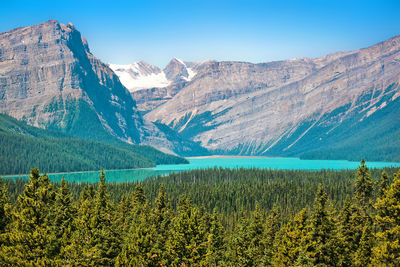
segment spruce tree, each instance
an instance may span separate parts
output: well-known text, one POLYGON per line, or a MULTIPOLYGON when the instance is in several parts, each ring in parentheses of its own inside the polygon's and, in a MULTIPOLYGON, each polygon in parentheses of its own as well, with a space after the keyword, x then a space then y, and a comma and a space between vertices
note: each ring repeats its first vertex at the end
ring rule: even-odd
POLYGON ((339 265, 344 266, 349 266, 353 263, 354 255, 358 248, 363 232, 364 225, 367 223, 370 224, 370 220, 365 220, 364 212, 362 212, 359 206, 352 203, 349 197, 347 197, 343 207, 339 214, 337 222, 337 227, 338 257, 339 257, 338 261, 339 265))
POLYGON ((71 240, 71 244, 64 249, 65 257, 71 260, 74 264, 79 265, 93 265, 91 248, 93 245, 92 228, 91 219, 94 215, 94 201, 96 194, 93 185, 89 185, 84 188, 77 203, 75 205, 77 211, 77 215, 73 223, 73 227, 76 229, 72 235, 71 240))
POLYGON ((12 214, 13 218, 12 225, 9 232, 6 232, 7 238, 7 244, 2 245, 0 262, 4 265, 47 265, 52 264, 48 250, 48 246, 50 239, 49 233, 50 225, 49 218, 50 210, 54 202, 54 196, 53 187, 46 174, 40 176, 38 168, 33 168, 29 177, 30 181, 25 186, 23 194, 19 196, 14 210, 12 214))
POLYGON ((69 263, 65 251, 71 243, 71 237, 73 233, 76 229, 74 223, 77 213, 72 201, 72 196, 69 189, 66 181, 62 178, 58 191, 56 195, 54 207, 51 212, 51 240, 49 244, 49 249, 53 257, 57 257, 60 264, 66 265, 65 264, 69 263))
POLYGON ((310 229, 309 238, 306 250, 307 255, 306 255, 313 265, 333 265, 337 260, 335 248, 334 229, 334 222, 332 218, 327 209, 327 200, 328 202, 327 194, 323 186, 319 184, 317 195, 315 199, 313 211, 310 220, 310 229))
POLYGON ((356 178, 354 186, 354 193, 355 197, 359 204, 362 209, 365 210, 369 209, 371 204, 371 200, 373 189, 373 183, 371 179, 371 175, 369 170, 367 166, 365 165, 365 161, 366 160, 362 159, 361 163, 357 170, 356 178))
POLYGON ((177 214, 172 221, 172 226, 166 246, 169 260, 168 265, 197 265, 202 261, 203 261, 206 254, 207 244, 207 237, 201 228, 201 214, 198 208, 193 206, 187 197, 183 197, 179 202, 177 214))
POLYGON ((152 225, 153 219, 151 216, 151 210, 143 191, 142 186, 137 185, 133 194, 132 209, 127 219, 129 226, 129 228, 125 235, 121 251, 116 260, 116 264, 119 266, 154 266, 158 264, 159 258, 157 254, 153 252, 154 248, 155 240, 157 238, 152 225))
POLYGON ((296 214, 295 218, 286 225, 281 229, 279 234, 277 234, 281 237, 277 239, 275 243, 277 250, 273 255, 272 266, 294 266, 299 258, 301 249, 306 247, 306 238, 308 229, 307 224, 308 217, 306 209, 302 209, 299 213, 296 214))
POLYGON ((371 253, 374 242, 374 240, 372 232, 372 227, 370 223, 368 223, 364 226, 357 251, 354 253, 353 262, 353 266, 363 267, 365 266, 369 266, 371 262, 371 253))
POLYGON ((170 203, 166 194, 165 190, 162 185, 159 190, 158 196, 155 201, 156 206, 153 211, 152 226, 153 228, 154 242, 152 250, 152 256, 157 255, 153 258, 155 258, 161 263, 166 264, 167 260, 166 245, 172 220, 173 214, 170 203))
POLYGON ((97 265, 111 265, 113 264, 118 253, 120 244, 118 234, 112 222, 113 214, 113 208, 106 188, 104 171, 102 170, 95 200, 94 207, 94 213, 91 219, 92 241, 92 246, 90 249, 92 257, 93 263, 97 265))
POLYGON ((385 191, 383 196, 377 199, 375 206, 377 213, 375 218, 376 224, 379 230, 376 234, 377 244, 373 249, 372 265, 400 266, 400 169, 397 174, 394 175, 394 180, 390 187, 385 191))
POLYGON ((234 230, 234 234, 230 237, 228 254, 227 257, 230 265, 237 266, 245 266, 250 265, 251 261, 248 255, 247 250, 248 245, 249 241, 248 235, 249 219, 246 215, 243 208, 242 209, 239 215, 239 218, 234 230))
POLYGON ((265 236, 265 222, 263 214, 257 202, 256 204, 255 210, 250 214, 250 218, 246 218, 244 214, 241 215, 241 218, 235 230, 235 234, 232 239, 230 246, 231 255, 229 257, 235 266, 236 264, 244 266, 256 266, 262 264, 265 248, 264 240, 265 236))
MULTIPOLYGON (((11 208, 9 196, 7 188, 0 176, 0 234, 3 234, 6 228, 6 227, 10 221, 10 210, 11 208)), ((0 241, 0 246, 1 244, 1 239, 0 241)))
POLYGON ((389 186, 389 177, 385 170, 384 172, 383 170, 381 177, 378 183, 379 191, 379 197, 383 197, 385 193, 389 186))
POLYGON ((211 217, 211 224, 207 240, 207 253, 204 260, 201 264, 203 266, 218 266, 225 265, 224 256, 225 243, 224 239, 225 233, 224 227, 222 225, 218 214, 215 208, 211 217))
POLYGON ((276 252, 276 248, 274 245, 277 234, 279 232, 280 228, 280 216, 281 216, 279 208, 275 205, 274 206, 271 212, 268 216, 266 221, 264 233, 263 238, 263 245, 264 253, 262 261, 265 266, 271 265, 273 256, 276 252))

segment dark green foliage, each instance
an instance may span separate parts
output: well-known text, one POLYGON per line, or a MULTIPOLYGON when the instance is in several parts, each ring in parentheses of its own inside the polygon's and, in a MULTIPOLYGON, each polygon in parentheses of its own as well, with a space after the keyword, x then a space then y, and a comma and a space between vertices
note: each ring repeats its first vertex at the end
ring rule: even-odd
POLYGON ((29 172, 31 166, 36 166, 49 172, 65 172, 76 171, 97 170, 101 168, 112 169, 126 169, 133 168, 152 167, 156 164, 187 163, 187 160, 174 156, 165 154, 149 146, 144 146, 132 145, 116 140, 107 144, 76 138, 57 132, 49 130, 44 130, 29 126, 4 114, 0 114, 0 162, 5 163, 0 165, 0 174, 24 174, 29 172))
POLYGON ((375 222, 379 230, 376 234, 377 242, 377 246, 373 248, 373 255, 372 260, 373 264, 377 265, 381 263, 388 266, 400 266, 400 187, 400 169, 394 176, 394 180, 389 189, 385 191, 385 193, 382 197, 377 199, 375 206, 377 213, 375 220, 375 222))
POLYGON ((30 179, 23 190, 17 189, 24 184, 6 180, 7 187, 0 188, 0 214, 5 214, 0 235, 0 265, 105 266, 260 266, 398 266, 400 255, 399 242, 400 170, 378 199, 379 189, 368 185, 379 178, 383 170, 369 170, 362 162, 354 179, 354 171, 315 171, 226 170, 222 169, 201 170, 149 179, 140 183, 107 184, 103 171, 99 183, 92 185, 69 183, 51 184, 46 175, 39 175, 38 169, 32 169, 30 179), (376 203, 366 212, 364 203, 376 203), (21 194, 14 202, 15 194, 21 194), (8 193, 11 200, 11 206, 8 201, 8 193))
POLYGON ((383 171, 380 179, 378 183, 377 182, 379 189, 379 196, 382 197, 385 193, 389 186, 389 177, 386 171, 383 171))
POLYGON ((40 176, 37 168, 31 170, 30 181, 25 187, 23 194, 19 196, 16 204, 12 213, 12 221, 9 229, 12 229, 12 232, 6 231, 5 236, 5 241, 1 247, 0 262, 15 265, 34 265, 51 264, 52 258, 51 252, 47 249, 51 239, 49 232, 51 207, 55 199, 55 195, 53 190, 53 186, 46 175, 40 176))
POLYGON ((358 203, 362 209, 366 209, 370 207, 371 203, 371 199, 373 191, 373 183, 371 179, 371 175, 368 168, 365 164, 365 160, 363 159, 362 158, 361 164, 358 168, 357 173, 357 177, 355 181, 354 188, 354 193, 356 200, 360 203, 358 203))
POLYGON ((317 194, 315 199, 313 211, 310 218, 310 227, 305 246, 306 255, 309 261, 313 265, 321 265, 328 266, 334 262, 337 262, 335 247, 336 240, 334 234, 335 227, 332 215, 328 212, 327 206, 328 202, 327 193, 321 184, 318 188, 317 194))
POLYGON ((7 188, 0 176, 0 233, 1 235, 4 231, 6 226, 9 222, 10 218, 9 210, 10 208, 10 201, 7 188))

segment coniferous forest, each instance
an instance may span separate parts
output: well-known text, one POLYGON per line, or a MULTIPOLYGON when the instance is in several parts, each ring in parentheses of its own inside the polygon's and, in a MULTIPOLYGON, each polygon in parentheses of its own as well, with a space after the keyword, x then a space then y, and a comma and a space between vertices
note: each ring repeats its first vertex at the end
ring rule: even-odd
POLYGON ((67 265, 106 266, 311 266, 400 266, 400 172, 393 169, 369 170, 363 160, 356 171, 283 171, 248 169, 219 169, 197 170, 148 179, 141 182, 114 184, 106 183, 106 174, 102 172, 99 183, 93 184, 68 183, 63 180, 59 183, 52 183, 45 173, 41 176, 37 168, 31 170, 29 181, 17 180, 2 180, 0 190, 0 264, 22 266, 44 265, 61 266, 67 265))

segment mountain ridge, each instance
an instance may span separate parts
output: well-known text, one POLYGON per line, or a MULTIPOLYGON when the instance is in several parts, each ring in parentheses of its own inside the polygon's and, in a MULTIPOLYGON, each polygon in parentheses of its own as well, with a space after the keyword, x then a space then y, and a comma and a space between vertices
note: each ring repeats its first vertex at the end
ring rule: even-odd
POLYGON ((321 155, 321 151, 352 151, 353 158, 363 156, 361 145, 346 132, 352 132, 360 140, 367 140, 380 149, 381 153, 390 150, 381 145, 386 130, 393 137, 398 132, 387 122, 397 119, 386 110, 397 110, 400 93, 400 35, 362 49, 333 53, 317 58, 301 58, 253 64, 248 62, 224 61, 185 62, 174 58, 163 70, 142 61, 124 67, 104 64, 92 55, 87 42, 71 23, 64 25, 52 20, 42 24, 11 30, 0 35, 0 111, 39 127, 60 130, 72 135, 104 142, 112 142, 116 138, 124 142, 151 145, 163 151, 189 156, 199 154, 215 153, 245 155, 290 156, 310 156, 321 155), (121 73, 137 81, 150 77, 146 85, 128 90, 121 73), (164 77, 155 88, 151 75, 160 75, 164 77), (364 121, 379 125, 379 129, 372 129, 364 121), (347 144, 347 148, 337 144, 347 144))
POLYGON ((168 140, 166 135, 157 126, 143 118, 129 92, 120 82, 119 78, 108 66, 92 55, 87 42, 71 23, 61 24, 55 20, 50 20, 46 22, 5 32, 0 35, 0 113, 6 113, 18 119, 26 121, 31 125, 43 128, 60 130, 79 137, 105 142, 111 142, 115 138, 133 144, 151 145, 165 152, 175 154, 184 151, 190 151, 190 146, 183 147, 175 140, 168 140))
MULTIPOLYGON (((384 91, 392 85, 399 85, 400 79, 400 37, 397 36, 369 47, 352 51, 332 53, 320 58, 314 59, 305 58, 256 64, 230 61, 214 62, 205 66, 190 83, 183 87, 171 98, 146 113, 145 118, 151 121, 158 121, 168 125, 187 138, 196 141, 211 151, 236 154, 275 155, 299 155, 294 148, 296 143, 307 142, 307 132, 321 124, 329 124, 333 127, 337 127, 350 116, 355 116, 354 111, 357 107, 356 103, 366 95, 372 95, 363 111, 372 114, 395 99, 389 100, 385 104, 379 101, 388 93, 384 91), (349 104, 351 104, 338 121, 323 116, 349 104), (278 150, 273 148, 292 137, 293 142, 278 150), (299 133, 298 129, 304 126, 306 121, 314 121, 299 133), (191 132, 195 128, 204 130, 191 132), (383 106, 376 106, 377 102, 383 106)), ((394 99, 399 93, 399 86, 393 86, 392 92, 394 99)), ((320 139, 327 133, 321 133, 320 139)))

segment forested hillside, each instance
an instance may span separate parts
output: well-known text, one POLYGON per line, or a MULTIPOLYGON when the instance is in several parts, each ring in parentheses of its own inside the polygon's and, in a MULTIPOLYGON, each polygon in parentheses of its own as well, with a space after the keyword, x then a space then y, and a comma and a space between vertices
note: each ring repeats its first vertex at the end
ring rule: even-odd
POLYGON ((221 169, 199 170, 146 180, 141 183, 106 184, 104 172, 100 177, 100 183, 93 185, 60 183, 52 184, 46 175, 40 175, 38 169, 33 169, 25 187, 23 180, 6 180, 0 188, 0 263, 4 265, 61 265, 208 266, 373 266, 381 265, 400 266, 399 240, 400 175, 400 170, 392 175, 394 169, 370 171, 363 160, 356 171, 316 171, 225 170, 221 169))
POLYGON ((170 155, 165 154, 149 146, 141 146, 128 144, 115 139, 111 145, 69 136, 56 131, 44 130, 29 126, 25 123, 14 119, 4 114, 0 114, 0 163, 0 174, 27 174, 32 166, 36 166, 47 172, 63 172, 76 171, 97 170, 103 167, 107 169, 123 169, 132 168, 151 167, 157 164, 180 163, 188 163, 185 159, 170 155))

